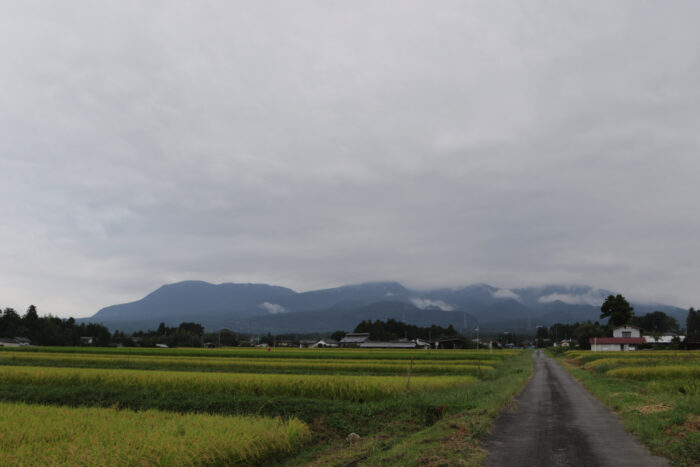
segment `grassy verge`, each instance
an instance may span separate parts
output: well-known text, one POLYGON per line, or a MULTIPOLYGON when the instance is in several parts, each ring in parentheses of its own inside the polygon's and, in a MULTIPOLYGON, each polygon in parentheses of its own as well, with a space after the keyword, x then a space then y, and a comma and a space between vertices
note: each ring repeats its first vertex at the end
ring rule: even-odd
POLYGON ((681 380, 676 383, 673 379, 654 381, 642 381, 617 377, 600 371, 596 371, 594 365, 587 370, 581 367, 587 360, 574 360, 565 355, 557 357, 563 366, 592 393, 595 397, 621 417, 627 430, 636 435, 641 442, 648 446, 652 453, 666 457, 679 466, 700 466, 700 394, 687 390, 688 384, 681 380))
POLYGON ((445 391, 437 395, 415 396, 403 404, 378 414, 385 422, 381 425, 358 431, 360 438, 348 440, 344 437, 307 450, 284 462, 277 460, 273 465, 399 465, 403 466, 420 465, 481 465, 487 453, 480 447, 480 440, 490 432, 494 420, 502 409, 523 386, 531 374, 532 364, 532 352, 524 352, 505 361, 485 379, 462 389, 445 391))

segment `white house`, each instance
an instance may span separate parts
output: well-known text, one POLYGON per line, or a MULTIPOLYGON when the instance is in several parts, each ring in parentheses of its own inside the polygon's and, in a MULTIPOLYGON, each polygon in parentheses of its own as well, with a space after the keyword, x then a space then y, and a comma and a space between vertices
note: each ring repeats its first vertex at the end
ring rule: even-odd
POLYGON ((628 325, 617 327, 613 329, 613 338, 636 338, 641 337, 641 333, 639 328, 628 325))
POLYGON ((600 351, 625 351, 636 350, 638 344, 645 344, 646 340, 640 335, 640 329, 633 326, 627 325, 613 328, 613 338, 605 337, 598 337, 590 338, 591 350, 595 352, 600 351))

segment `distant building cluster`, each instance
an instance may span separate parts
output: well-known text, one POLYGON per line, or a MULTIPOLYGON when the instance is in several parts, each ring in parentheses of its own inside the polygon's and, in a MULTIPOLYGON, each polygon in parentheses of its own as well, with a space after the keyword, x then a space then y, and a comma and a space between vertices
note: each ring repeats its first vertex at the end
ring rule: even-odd
POLYGON ((685 336, 678 336, 674 334, 669 334, 658 336, 642 336, 639 328, 628 325, 617 327, 613 329, 613 337, 594 337, 589 339, 592 351, 629 351, 636 350, 639 345, 650 344, 670 345, 675 337, 681 342, 684 342, 685 336))

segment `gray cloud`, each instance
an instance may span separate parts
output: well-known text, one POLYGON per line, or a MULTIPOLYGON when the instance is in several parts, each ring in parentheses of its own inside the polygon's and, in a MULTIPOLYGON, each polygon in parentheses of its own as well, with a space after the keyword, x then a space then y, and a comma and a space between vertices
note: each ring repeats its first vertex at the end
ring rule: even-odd
POLYGON ((265 302, 261 304, 260 303, 259 307, 265 309, 269 314, 273 314, 284 313, 288 311, 286 308, 281 305, 268 302, 265 302))
POLYGON ((575 305, 590 305, 597 306, 602 304, 605 299, 605 294, 599 290, 592 290, 585 294, 569 294, 555 293, 542 296, 537 300, 541 303, 550 303, 556 301, 560 301, 564 303, 575 305))
POLYGON ((429 307, 435 307, 440 309, 444 311, 453 311, 455 307, 441 300, 434 300, 418 298, 410 298, 411 302, 417 307, 421 309, 425 309, 429 307))
POLYGON ((507 289, 499 289, 492 293, 494 298, 512 299, 520 301, 522 299, 521 298, 518 294, 511 290, 507 289))
POLYGON ((0 20, 0 206, 0 306, 24 307, 35 302, 41 312, 85 317, 105 305, 139 298, 163 283, 186 279, 277 283, 301 290, 378 279, 396 279, 414 287, 455 286, 484 281, 503 288, 557 282, 582 283, 620 291, 631 297, 694 306, 700 250, 696 248, 700 117, 697 2, 556 2, 303 2, 156 2, 147 4, 15 2, 3 5, 0 20))

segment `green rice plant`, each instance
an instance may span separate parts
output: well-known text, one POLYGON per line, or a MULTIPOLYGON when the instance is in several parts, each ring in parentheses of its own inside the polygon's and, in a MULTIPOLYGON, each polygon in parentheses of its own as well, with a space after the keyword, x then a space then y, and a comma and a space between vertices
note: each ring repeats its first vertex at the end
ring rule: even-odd
POLYGON ((696 378, 687 379, 677 378, 672 379, 664 379, 656 381, 646 381, 646 387, 650 393, 680 394, 685 396, 692 397, 700 401, 700 379, 696 378))
POLYGON ((232 373, 212 373, 167 371, 117 370, 70 368, 0 366, 0 384, 11 384, 62 386, 88 386, 95 389, 107 389, 165 391, 175 391, 240 395, 300 397, 364 402, 392 398, 410 393, 433 391, 472 383, 477 379, 471 376, 438 376, 432 377, 420 376, 412 377, 409 385, 406 377, 384 376, 312 375, 232 373))
POLYGON ((606 372, 614 368, 634 366, 654 366, 668 364, 668 360, 661 358, 606 358, 591 361, 583 365, 583 368, 600 372, 606 372))
POLYGON ((40 406, 0 402, 0 457, 2 465, 94 465, 109 466, 138 465, 168 465, 179 466, 202 465, 250 465, 259 463, 272 456, 294 452, 311 439, 309 428, 303 423, 295 419, 287 420, 247 416, 228 417, 224 416, 193 414, 184 415, 153 410, 137 412, 104 408, 76 408, 40 406))
POLYGON ((609 375, 621 378, 640 380, 682 379, 700 378, 700 365, 692 366, 667 365, 653 367, 643 366, 645 367, 634 366, 614 369, 607 372, 609 375))
POLYGON ((634 362, 643 360, 652 364, 657 364, 660 362, 664 362, 668 364, 678 364, 689 363, 700 360, 700 351, 676 351, 642 350, 644 351, 622 352, 603 352, 581 351, 570 351, 566 353, 567 360, 578 365, 599 370, 599 365, 608 366, 604 361, 611 361, 610 367, 627 362, 634 362))

